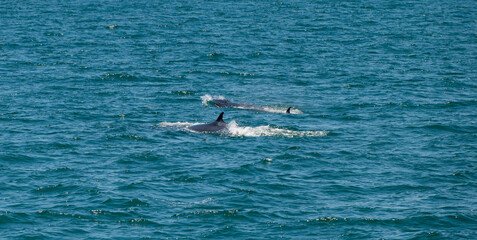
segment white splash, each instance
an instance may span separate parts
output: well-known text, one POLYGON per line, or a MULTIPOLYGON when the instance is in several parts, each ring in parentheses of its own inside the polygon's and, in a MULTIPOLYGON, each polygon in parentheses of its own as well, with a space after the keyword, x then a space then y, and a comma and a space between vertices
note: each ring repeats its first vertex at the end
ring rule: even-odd
POLYGON ((290 138, 297 137, 320 137, 328 135, 328 131, 318 131, 314 130, 306 131, 296 131, 283 128, 271 127, 270 125, 253 127, 240 127, 235 121, 231 121, 228 125, 226 134, 230 136, 237 137, 261 137, 265 136, 274 137, 286 137, 290 138))
POLYGON ((207 94, 203 96, 201 96, 202 103, 204 106, 208 106, 208 102, 209 102, 215 99, 220 100, 226 99, 225 98, 225 97, 220 95, 218 96, 214 96, 212 97, 211 95, 207 94))
POLYGON ((157 125, 158 127, 167 128, 175 128, 180 130, 185 129, 193 125, 200 124, 202 123, 198 123, 180 122, 162 122, 157 125))
MULTIPOLYGON (((264 108, 266 112, 275 113, 286 113, 287 108, 271 107, 266 106, 262 108, 264 108)), ((290 110, 290 114, 303 114, 303 112, 301 110, 292 108, 290 110)))
MULTIPOLYGON (((235 121, 228 122, 227 128, 218 132, 222 135, 232 137, 285 137, 289 138, 300 137, 320 137, 328 135, 328 131, 308 130, 310 131, 296 131, 283 128, 275 127, 271 127, 270 125, 253 127, 243 127, 239 126, 235 121)), ((168 128, 175 129, 181 131, 196 132, 189 129, 189 127, 198 124, 204 124, 202 123, 176 122, 160 122, 157 126, 161 128, 168 128)))

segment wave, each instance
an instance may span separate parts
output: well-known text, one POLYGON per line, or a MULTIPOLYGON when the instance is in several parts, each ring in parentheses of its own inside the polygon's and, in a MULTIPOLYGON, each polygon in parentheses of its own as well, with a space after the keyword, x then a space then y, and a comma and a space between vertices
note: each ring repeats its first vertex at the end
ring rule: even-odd
MULTIPOLYGON (((244 104, 244 106, 232 106, 230 107, 241 109, 254 110, 261 109, 258 111, 262 111, 272 113, 286 113, 288 107, 275 107, 267 106, 259 107, 253 106, 253 108, 249 107, 252 105, 248 106, 245 106, 249 104, 244 104)), ((207 106, 209 106, 208 103, 214 100, 223 100, 227 99, 224 96, 220 95, 216 96, 212 96, 208 94, 201 96, 202 104, 202 105, 207 106)), ((295 108, 291 108, 293 109, 290 109, 290 114, 302 114, 304 113, 300 110, 295 108)))
MULTIPOLYGON (((326 131, 311 130, 305 131, 297 131, 284 128, 280 127, 274 127, 269 125, 253 127, 242 127, 238 125, 235 121, 231 121, 231 122, 227 124, 227 128, 221 131, 217 132, 218 134, 231 137, 284 137, 288 138, 301 137, 321 137, 325 136, 330 132, 326 131)), ((195 131, 189 129, 190 126, 203 123, 176 122, 175 122, 161 122, 156 126, 163 128, 170 128, 182 131, 195 132, 195 131)))

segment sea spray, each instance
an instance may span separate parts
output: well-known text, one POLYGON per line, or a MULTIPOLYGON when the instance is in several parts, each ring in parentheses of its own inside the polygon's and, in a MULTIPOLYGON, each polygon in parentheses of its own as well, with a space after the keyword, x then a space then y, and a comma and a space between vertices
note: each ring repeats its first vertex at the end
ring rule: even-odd
POLYGON ((215 99, 219 100, 220 98, 220 100, 225 99, 225 97, 220 95, 218 96, 214 96, 212 97, 211 95, 207 94, 203 96, 201 96, 202 104, 202 105, 207 106, 208 106, 208 102, 209 102, 215 99))
MULTIPOLYGON (((252 127, 247 126, 243 127, 239 126, 234 120, 227 124, 227 128, 220 132, 221 135, 232 137, 284 137, 288 138, 301 137, 322 137, 327 135, 328 131, 309 130, 307 131, 297 131, 279 127, 273 127, 269 125, 260 126, 252 127)), ((195 132, 191 130, 190 131, 189 127, 197 124, 204 124, 202 123, 176 122, 161 122, 156 126, 162 128, 167 128, 182 131, 186 131, 195 132)))
POLYGON ((228 135, 234 137, 285 137, 289 138, 298 137, 320 137, 328 135, 328 131, 318 131, 314 130, 306 131, 296 131, 278 127, 273 127, 269 125, 252 127, 242 127, 238 125, 235 121, 231 121, 228 125, 227 132, 228 135))

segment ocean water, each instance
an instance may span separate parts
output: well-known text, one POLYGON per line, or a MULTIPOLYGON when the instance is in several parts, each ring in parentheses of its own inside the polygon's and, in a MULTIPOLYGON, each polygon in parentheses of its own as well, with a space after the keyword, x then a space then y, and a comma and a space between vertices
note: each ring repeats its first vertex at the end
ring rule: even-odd
POLYGON ((0 239, 395 239, 476 239, 477 230, 477 2, 471 0, 331 1, 122 1, 2 0, 0 6, 0 239), (187 130, 190 125, 214 121, 222 110, 230 128, 217 133, 199 133, 187 130), (233 108, 217 108, 211 101, 216 97, 267 108, 265 112, 233 108), (293 114, 283 114, 291 105, 293 114))

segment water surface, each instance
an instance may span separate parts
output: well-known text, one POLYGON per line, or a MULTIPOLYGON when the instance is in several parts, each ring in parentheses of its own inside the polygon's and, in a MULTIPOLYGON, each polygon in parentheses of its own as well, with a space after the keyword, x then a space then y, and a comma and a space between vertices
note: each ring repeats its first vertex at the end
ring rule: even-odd
POLYGON ((3 1, 0 7, 0 181, 0 236, 9 239, 129 239, 133 238, 302 239, 472 239, 477 234, 477 124, 477 36, 477 5, 475 1, 300 1, 278 2, 256 1, 133 1, 3 1), (206 99, 222 96, 235 102, 247 103, 282 112, 292 105, 295 114, 217 108, 206 99), (231 123, 229 130, 221 133, 197 133, 186 130, 189 125, 213 121, 224 110, 224 120, 231 123))

